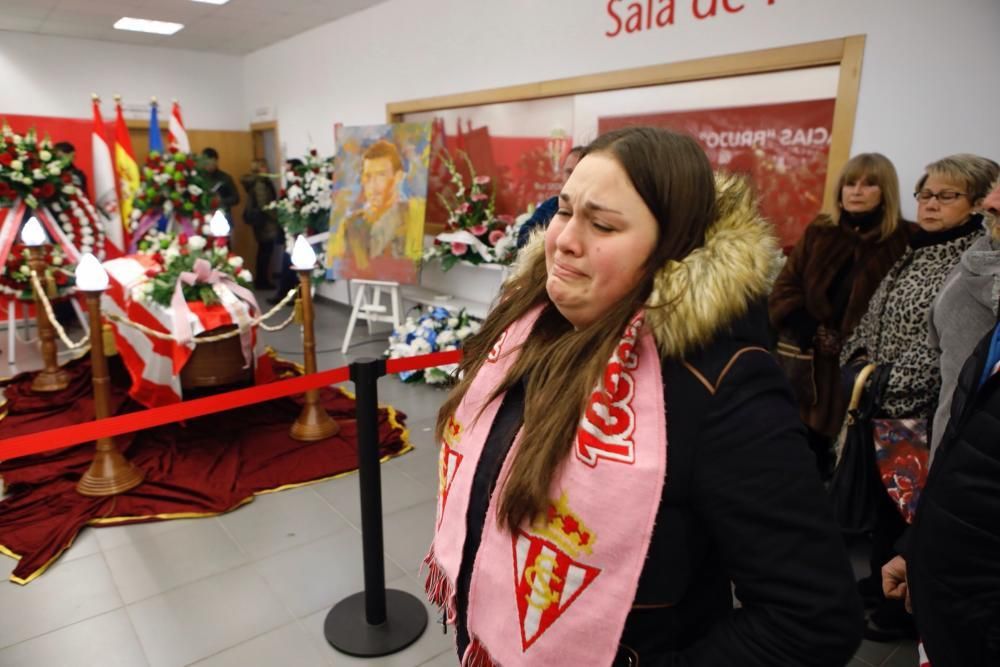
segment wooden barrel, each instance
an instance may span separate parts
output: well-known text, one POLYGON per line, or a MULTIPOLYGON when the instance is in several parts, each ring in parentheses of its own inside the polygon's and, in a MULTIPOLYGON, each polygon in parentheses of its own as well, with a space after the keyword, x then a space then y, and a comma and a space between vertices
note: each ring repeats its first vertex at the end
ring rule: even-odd
MULTIPOLYGON (((248 382, 252 379, 253 367, 243 368, 245 361, 243 356, 240 336, 236 335, 220 341, 197 344, 191 356, 182 369, 180 376, 182 389, 187 389, 223 386, 248 382)), ((199 334, 196 338, 209 337, 237 329, 236 325, 227 325, 199 334)))

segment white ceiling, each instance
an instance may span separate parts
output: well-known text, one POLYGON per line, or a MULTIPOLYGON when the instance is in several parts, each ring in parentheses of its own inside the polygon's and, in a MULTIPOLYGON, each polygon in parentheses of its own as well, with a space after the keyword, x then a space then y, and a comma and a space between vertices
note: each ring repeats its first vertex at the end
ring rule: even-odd
POLYGON ((386 0, 232 0, 221 6, 185 0, 0 0, 0 30, 16 31, 160 47, 197 50, 231 54, 245 54, 379 3, 386 0), (111 26, 122 16, 183 23, 185 27, 172 36, 166 36, 115 30, 111 26))

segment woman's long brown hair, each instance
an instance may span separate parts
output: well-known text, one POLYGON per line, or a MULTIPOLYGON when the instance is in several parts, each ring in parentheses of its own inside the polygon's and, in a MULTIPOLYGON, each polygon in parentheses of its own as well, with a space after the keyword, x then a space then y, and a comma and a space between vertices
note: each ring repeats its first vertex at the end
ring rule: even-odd
POLYGON ((628 128, 603 135, 585 148, 582 157, 595 152, 610 155, 622 167, 658 223, 658 242, 645 264, 644 276, 628 295, 592 325, 576 331, 549 299, 546 289, 547 274, 544 253, 538 252, 521 272, 505 284, 498 302, 486 319, 480 331, 465 341, 463 359, 459 367, 459 381, 439 410, 436 433, 440 442, 446 422, 456 411, 495 341, 511 324, 537 306, 542 308, 538 321, 491 400, 519 382, 525 381, 525 403, 522 438, 506 480, 500 480, 501 495, 497 522, 513 533, 525 520, 531 520, 548 507, 552 482, 575 442, 578 424, 589 397, 631 318, 648 298, 656 271, 669 260, 679 260, 704 243, 705 230, 715 217, 715 188, 710 164, 700 146, 690 137, 655 128, 628 128))

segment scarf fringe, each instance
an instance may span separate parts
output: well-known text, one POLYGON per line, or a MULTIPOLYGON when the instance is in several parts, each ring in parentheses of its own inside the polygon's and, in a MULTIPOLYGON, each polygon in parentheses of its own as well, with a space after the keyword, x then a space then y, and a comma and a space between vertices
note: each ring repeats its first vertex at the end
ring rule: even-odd
POLYGON ((461 667, 501 667, 491 657, 486 649, 477 638, 473 637, 471 642, 464 655, 461 663, 461 667))
POLYGON ((427 576, 425 582, 425 593, 429 601, 436 606, 445 611, 447 622, 453 625, 457 617, 457 610, 455 606, 455 597, 453 588, 443 569, 436 561, 432 547, 423 562, 423 566, 427 568, 427 576))

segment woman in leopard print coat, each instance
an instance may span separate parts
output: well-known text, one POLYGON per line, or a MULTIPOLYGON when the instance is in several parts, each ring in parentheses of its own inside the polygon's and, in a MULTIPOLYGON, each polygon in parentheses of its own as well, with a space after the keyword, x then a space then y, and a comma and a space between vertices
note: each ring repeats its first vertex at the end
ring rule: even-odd
MULTIPOLYGON (((929 310, 944 281, 967 248, 983 234, 982 218, 974 208, 987 193, 998 172, 997 163, 974 155, 952 155, 927 166, 925 175, 917 182, 918 231, 911 235, 909 247, 884 278, 872 298, 867 311, 842 348, 841 365, 861 360, 891 367, 882 395, 881 416, 892 418, 916 418, 930 420, 935 412, 941 384, 938 352, 928 341, 929 310)), ((868 599, 879 607, 869 619, 866 637, 876 640, 894 639, 912 632, 912 623, 899 601, 881 599, 880 567, 895 555, 893 544, 907 525, 886 494, 880 494, 878 515, 872 537, 872 578, 859 585, 868 599)))

